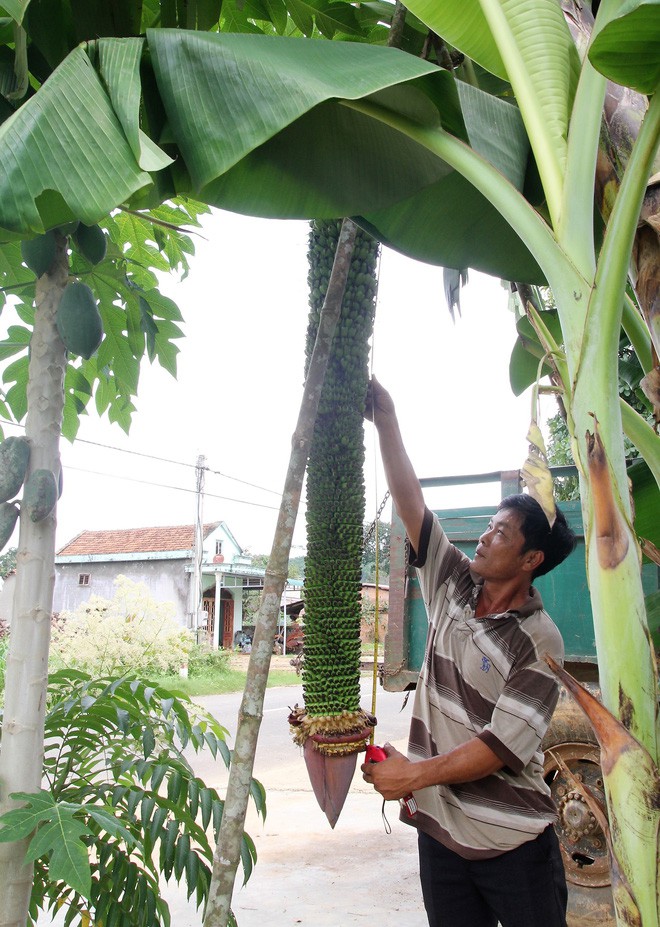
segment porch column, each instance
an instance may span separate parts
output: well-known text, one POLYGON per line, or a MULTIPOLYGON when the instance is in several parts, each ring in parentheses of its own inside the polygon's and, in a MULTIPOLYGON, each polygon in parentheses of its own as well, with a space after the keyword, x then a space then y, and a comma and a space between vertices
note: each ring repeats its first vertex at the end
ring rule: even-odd
POLYGON ((243 587, 241 586, 232 591, 232 593, 234 600, 234 632, 242 630, 243 618, 243 587))
POLYGON ((221 631, 222 617, 221 599, 222 583, 222 574, 218 572, 215 575, 215 614, 212 646, 214 650, 219 649, 219 643, 221 631))

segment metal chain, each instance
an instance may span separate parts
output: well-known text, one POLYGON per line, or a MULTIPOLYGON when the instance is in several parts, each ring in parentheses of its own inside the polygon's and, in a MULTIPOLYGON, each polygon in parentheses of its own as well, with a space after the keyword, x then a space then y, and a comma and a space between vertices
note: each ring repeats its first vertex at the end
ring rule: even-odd
POLYGON ((390 495, 390 491, 387 490, 374 520, 364 533, 363 538, 363 544, 366 544, 370 540, 374 533, 378 522, 390 495))

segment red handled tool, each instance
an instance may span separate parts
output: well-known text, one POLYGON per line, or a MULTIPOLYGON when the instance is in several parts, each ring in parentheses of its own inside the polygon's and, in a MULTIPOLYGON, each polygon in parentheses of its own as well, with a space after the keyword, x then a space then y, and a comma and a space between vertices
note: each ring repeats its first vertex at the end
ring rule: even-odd
MULTIPOLYGON (((376 763, 387 759, 387 755, 385 751, 382 747, 372 744, 366 746, 366 754, 365 759, 367 763, 376 763)), ((417 812, 418 808, 417 803, 412 793, 399 800, 400 804, 406 811, 409 816, 413 816, 417 812)))

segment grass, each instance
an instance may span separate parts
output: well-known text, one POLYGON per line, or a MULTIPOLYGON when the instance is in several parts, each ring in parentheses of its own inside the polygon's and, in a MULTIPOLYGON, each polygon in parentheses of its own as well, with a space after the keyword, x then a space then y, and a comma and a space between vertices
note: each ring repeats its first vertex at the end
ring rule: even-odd
MULTIPOLYGON (((189 677, 183 677, 176 675, 161 677, 154 681, 163 687, 182 692, 191 697, 216 694, 226 694, 244 690, 246 670, 229 668, 215 674, 189 677)), ((297 675, 294 669, 288 670, 283 670, 271 668, 268 678, 267 687, 294 685, 298 684, 302 685, 301 677, 297 675)))

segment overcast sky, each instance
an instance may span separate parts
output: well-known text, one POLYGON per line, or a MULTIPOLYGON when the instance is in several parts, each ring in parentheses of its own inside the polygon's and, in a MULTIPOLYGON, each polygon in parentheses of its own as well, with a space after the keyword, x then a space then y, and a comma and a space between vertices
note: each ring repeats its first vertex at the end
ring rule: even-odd
MULTIPOLYGON (((206 457, 204 521, 225 521, 240 545, 254 553, 269 553, 302 392, 307 303, 306 222, 253 219, 217 211, 206 219, 189 277, 181 283, 167 279, 162 289, 178 303, 185 320, 177 381, 157 367, 144 366, 130 437, 90 410, 73 445, 63 439, 64 491, 58 509, 57 546, 61 546, 83 530, 193 523, 195 515, 195 464, 199 454, 206 457)), ((508 361, 515 339, 514 319, 507 307, 507 297, 498 280, 471 272, 462 300, 462 317, 452 322, 445 303, 442 270, 415 262, 386 249, 382 257, 373 351, 373 371, 394 396, 408 449, 419 477, 519 468, 526 455, 526 433, 531 411, 529 391, 516 400, 508 384, 508 361)), ((386 489, 371 425, 365 427, 367 496, 367 521, 372 519, 386 489)), ((305 552, 304 511, 297 522, 292 555, 305 552)), ((468 498, 476 504, 494 501, 495 487, 468 498)), ((2 337, 12 318, 7 310, 0 317, 2 337)), ((445 504, 458 504, 464 498, 454 489, 445 504)))

